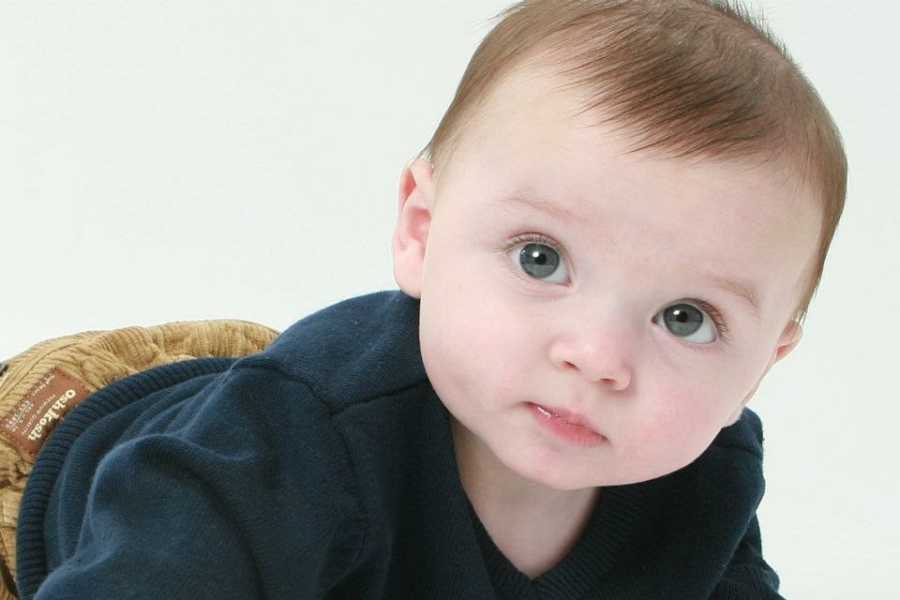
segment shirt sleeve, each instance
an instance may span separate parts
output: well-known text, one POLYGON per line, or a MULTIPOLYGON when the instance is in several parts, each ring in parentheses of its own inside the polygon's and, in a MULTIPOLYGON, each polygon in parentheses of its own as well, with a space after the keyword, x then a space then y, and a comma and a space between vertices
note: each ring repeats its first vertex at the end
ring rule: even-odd
POLYGON ((164 427, 148 424, 143 432, 115 446, 97 465, 77 531, 77 540, 48 574, 34 596, 38 600, 98 598, 145 598, 233 600, 255 598, 311 600, 321 598, 342 579, 359 554, 365 528, 358 509, 353 473, 339 434, 332 425, 327 411, 305 385, 264 369, 243 369, 229 374, 225 382, 186 402, 175 415, 164 415, 154 423, 167 422, 164 427))
POLYGON ((723 576, 710 599, 713 600, 785 600, 778 592, 780 581, 777 574, 762 556, 760 530, 757 516, 754 515, 745 534, 741 540, 723 576))

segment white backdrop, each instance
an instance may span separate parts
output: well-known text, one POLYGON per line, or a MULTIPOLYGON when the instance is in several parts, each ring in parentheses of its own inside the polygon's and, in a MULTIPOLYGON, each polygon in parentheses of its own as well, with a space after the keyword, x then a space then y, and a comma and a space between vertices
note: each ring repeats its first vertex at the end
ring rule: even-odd
MULTIPOLYGON (((79 331, 197 319, 236 318, 256 321, 281 329, 329 303, 370 291, 395 288, 390 253, 400 170, 429 139, 492 15, 510 3, 496 0, 332 1, 193 0, 125 3, 104 0, 91 2, 9 1, 0 2, 0 358, 7 358, 41 340, 79 331)), ((898 416, 897 372, 900 209, 897 178, 898 107, 896 5, 886 1, 769 0, 757 3, 825 99, 844 135, 851 168, 847 206, 799 349, 772 370, 751 406, 762 416, 766 434, 767 493, 760 510, 765 554, 781 577, 786 598, 884 598, 894 586, 900 546, 900 496, 894 426, 898 416)))

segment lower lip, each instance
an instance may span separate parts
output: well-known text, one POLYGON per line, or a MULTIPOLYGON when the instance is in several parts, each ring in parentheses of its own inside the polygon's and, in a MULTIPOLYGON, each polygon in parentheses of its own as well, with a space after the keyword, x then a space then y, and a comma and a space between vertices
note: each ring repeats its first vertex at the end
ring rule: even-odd
POLYGON ((570 423, 552 414, 548 415, 550 411, 533 403, 529 403, 528 407, 540 425, 559 438, 574 445, 584 447, 595 447, 602 444, 607 440, 604 436, 586 427, 570 423))

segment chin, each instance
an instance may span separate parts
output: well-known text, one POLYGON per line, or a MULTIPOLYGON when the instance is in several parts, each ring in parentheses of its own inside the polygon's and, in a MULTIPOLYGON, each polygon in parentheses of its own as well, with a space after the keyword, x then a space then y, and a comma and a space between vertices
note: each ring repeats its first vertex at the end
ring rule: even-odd
POLYGON ((507 464, 508 467, 524 478, 532 482, 557 491, 572 491, 595 487, 600 484, 593 478, 587 478, 582 474, 577 473, 574 469, 557 466, 554 460, 537 460, 531 464, 507 464))

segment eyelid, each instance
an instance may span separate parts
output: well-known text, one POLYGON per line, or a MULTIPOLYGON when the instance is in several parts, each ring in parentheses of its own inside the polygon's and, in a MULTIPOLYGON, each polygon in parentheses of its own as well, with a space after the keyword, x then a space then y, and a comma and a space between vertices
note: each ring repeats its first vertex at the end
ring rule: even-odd
POLYGON ((512 248, 516 245, 527 242, 532 243, 541 243, 549 246, 561 254, 563 254, 561 245, 551 238, 550 237, 540 233, 525 233, 514 236, 511 240, 508 248, 512 248))
POLYGON ((552 238, 542 233, 530 232, 532 233, 525 233, 514 236, 506 247, 505 252, 509 252, 513 248, 521 244, 536 243, 546 245, 552 248, 560 255, 561 261, 565 264, 570 276, 574 273, 573 267, 567 257, 567 254, 561 245, 552 238))
POLYGON ((716 327, 718 335, 723 343, 728 343, 731 341, 730 332, 727 323, 722 314, 715 306, 701 299, 691 299, 684 302, 695 304, 711 317, 716 327))

